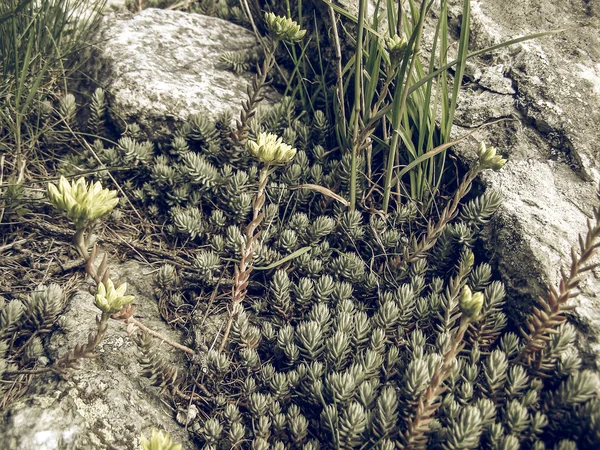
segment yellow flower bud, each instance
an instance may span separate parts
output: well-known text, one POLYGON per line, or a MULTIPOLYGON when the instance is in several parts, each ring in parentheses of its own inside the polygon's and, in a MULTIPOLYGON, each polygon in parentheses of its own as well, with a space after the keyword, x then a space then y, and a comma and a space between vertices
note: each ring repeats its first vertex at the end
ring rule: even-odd
POLYGON ((257 137, 256 141, 249 141, 248 146, 250 151, 255 158, 265 163, 276 165, 285 164, 292 160, 296 153, 296 149, 284 143, 281 138, 271 133, 260 133, 257 137))
POLYGON ((475 257, 473 252, 471 250, 467 250, 465 253, 463 261, 467 267, 472 267, 475 261, 475 257))
POLYGON ((182 450, 182 445, 173 443, 168 432, 166 435, 161 431, 159 431, 153 428, 152 433, 150 440, 148 440, 142 435, 141 439, 142 441, 142 450, 182 450))
POLYGON ((265 15, 265 21, 270 33, 274 40, 284 40, 290 42, 299 42, 305 35, 307 30, 301 30, 299 25, 296 22, 289 18, 278 16, 271 12, 267 12, 265 15))
POLYGON ((491 169, 497 171, 499 170, 506 164, 507 160, 496 154, 496 149, 493 147, 486 147, 485 143, 482 142, 480 145, 479 154, 479 163, 481 170, 487 169, 491 169))
POLYGON ((478 316, 483 306, 484 302, 484 297, 483 293, 479 292, 473 294, 468 286, 464 286, 459 299, 459 306, 460 310, 467 318, 474 319, 478 316))
POLYGON ((49 182, 48 187, 48 194, 50 201, 56 208, 60 210, 69 218, 74 221, 76 228, 79 229, 109 213, 118 203, 117 192, 103 188, 99 182, 87 184, 84 178, 79 178, 76 182, 71 185, 62 175, 57 187, 49 182))
POLYGON ((121 284, 118 288, 115 288, 114 283, 109 279, 106 283, 102 282, 98 284, 97 295, 96 293, 94 305, 104 312, 111 314, 118 312, 125 306, 131 303, 135 297, 130 295, 126 296, 125 294, 127 287, 126 283, 121 284))
POLYGON ((390 58, 390 63, 394 66, 398 64, 403 58, 405 54, 407 46, 407 41, 404 37, 400 37, 400 36, 396 34, 392 37, 387 36, 385 39, 386 48, 390 58))

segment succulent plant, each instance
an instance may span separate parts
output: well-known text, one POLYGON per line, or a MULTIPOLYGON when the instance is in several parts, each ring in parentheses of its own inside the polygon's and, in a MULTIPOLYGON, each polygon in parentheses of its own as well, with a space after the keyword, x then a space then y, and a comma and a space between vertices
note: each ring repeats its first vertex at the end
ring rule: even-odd
MULTIPOLYGON (((185 373, 177 372, 152 351, 152 338, 144 334, 138 339, 143 372, 174 403, 186 410, 191 404, 201 412, 186 424, 204 448, 280 448, 285 449, 350 448, 484 448, 597 448, 600 444, 599 376, 585 368, 575 345, 575 334, 564 313, 597 246, 600 229, 600 210, 595 210, 595 218, 559 288, 540 301, 519 335, 502 310, 507 300, 502 284, 492 278, 492 268, 474 253, 478 234, 500 203, 499 195, 489 191, 462 204, 480 170, 501 168, 505 161, 490 147, 482 146, 479 159, 461 180, 456 193, 434 218, 421 219, 417 205, 408 201, 385 217, 360 208, 349 212, 336 198, 304 188, 310 182, 347 197, 351 166, 347 155, 323 150, 330 130, 322 112, 298 121, 286 103, 270 111, 251 113, 259 134, 245 136, 247 146, 237 141, 224 121, 193 117, 166 145, 146 145, 132 136, 99 154, 104 163, 116 162, 127 169, 115 175, 137 206, 151 208, 155 218, 166 223, 172 241, 181 242, 192 257, 188 266, 169 264, 157 272, 155 286, 159 297, 181 307, 206 308, 206 302, 221 301, 230 309, 231 329, 210 341, 196 328, 195 317, 186 325, 196 350, 185 373), (285 165, 270 165, 272 157, 264 158, 268 145, 282 145, 280 155, 291 155, 291 145, 298 145, 294 160, 285 165), (232 292, 239 288, 244 300, 231 309, 232 292), (267 132, 282 137, 267 139, 267 132)), ((17 329, 47 322, 29 303, 13 300, 0 307, 0 346, 17 329)), ((23 360, 37 357, 39 344, 23 337, 23 360)), ((12 360, 0 358, 0 371, 10 377, 12 360)), ((358 192, 368 189, 368 179, 358 177, 358 192)), ((226 328, 226 318, 217 316, 218 328, 226 328)), ((61 308, 47 306, 51 318, 61 308)))
MULTIPOLYGON (((228 348, 206 354, 206 363, 192 363, 187 382, 179 373, 176 384, 183 394, 195 373, 203 373, 203 390, 194 404, 207 415, 195 433, 206 448, 220 448, 216 436, 232 448, 517 448, 543 448, 578 444, 582 449, 600 442, 596 375, 583 369, 574 344, 572 327, 559 326, 543 352, 543 372, 520 357, 527 342, 512 331, 502 310, 506 299, 502 284, 493 280, 490 265, 476 262, 472 251, 479 232, 500 203, 499 195, 489 191, 463 204, 450 202, 436 222, 422 223, 410 202, 386 218, 371 216, 360 210, 349 212, 319 194, 300 195, 297 188, 304 176, 319 172, 319 181, 334 190, 349 180, 348 167, 335 155, 323 156, 315 143, 297 154, 294 163, 302 167, 300 178, 290 172, 294 164, 277 168, 269 177, 260 245, 252 262, 258 268, 247 281, 246 304, 233 321, 228 348), (574 425, 571 429, 559 426, 563 421, 574 425), (263 259, 270 250, 274 258, 263 259)), ((243 192, 254 197, 260 169, 250 158, 237 173, 188 138, 186 146, 207 164, 191 177, 182 170, 180 179, 207 187, 207 179, 214 180, 210 197, 202 197, 195 206, 205 230, 194 235, 183 227, 173 227, 174 236, 187 236, 198 247, 193 272, 180 271, 168 277, 182 279, 176 288, 190 304, 199 291, 185 284, 199 284, 226 292, 235 276, 228 259, 238 260, 250 217, 227 213, 243 192)), ((481 155, 481 168, 497 168, 501 163, 487 146, 481 155)), ((322 133, 320 113, 306 123, 310 135, 322 133)), ((165 366, 154 361, 145 370, 166 381, 165 366)), ((156 204, 162 212, 172 208, 158 197, 142 199, 144 205, 156 204)), ((161 295, 173 295, 173 287, 166 287, 162 271, 156 282, 161 295)), ((468 175, 458 195, 467 194, 474 174, 468 175)), ((153 189, 169 191, 169 184, 150 180, 153 189)))

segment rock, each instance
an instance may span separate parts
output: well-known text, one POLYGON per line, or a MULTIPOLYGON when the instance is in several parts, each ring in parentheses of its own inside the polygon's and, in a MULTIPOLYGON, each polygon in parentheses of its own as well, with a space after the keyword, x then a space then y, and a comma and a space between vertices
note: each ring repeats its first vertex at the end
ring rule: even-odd
MULTIPOLYGON (((503 204, 490 227, 485 233, 486 247, 509 293, 509 309, 516 323, 530 310, 533 301, 538 295, 545 298, 548 284, 558 287, 561 267, 569 269, 571 245, 577 247, 578 234, 585 236, 586 222, 596 198, 593 183, 582 181, 567 164, 542 158, 513 158, 500 173, 486 174, 483 178, 488 188, 499 190, 503 195, 503 204)), ((600 346, 598 340, 600 333, 600 277, 600 270, 585 275, 581 295, 571 302, 578 307, 571 317, 582 333, 579 343, 589 365, 599 366, 600 346)), ((529 148, 531 141, 524 140, 524 147, 529 148)), ((593 262, 600 262, 599 257, 593 262)))
MULTIPOLYGON (((131 337, 126 336, 124 324, 111 319, 106 337, 97 350, 98 357, 91 360, 82 360, 80 369, 70 372, 67 381, 58 381, 54 375, 48 375, 34 380, 27 395, 4 410, 0 428, 0 441, 4 450, 76 450, 97 449, 140 450, 140 432, 149 437, 153 427, 165 430, 185 448, 194 448, 187 431, 175 422, 175 414, 161 396, 158 388, 152 387, 147 379, 140 376, 140 367, 136 355, 140 352, 131 337)), ((179 333, 172 330, 160 317, 150 284, 151 276, 146 273, 147 269, 135 261, 116 267, 115 273, 128 283, 128 293, 135 295, 136 316, 147 326, 175 341, 180 339, 179 333)), ((55 332, 50 339, 49 348, 53 360, 61 357, 74 346, 87 340, 87 336, 95 327, 95 320, 98 310, 93 304, 93 296, 87 292, 87 285, 81 285, 72 299, 70 309, 64 316, 75 326, 64 334, 55 332)), ((156 349, 180 371, 186 366, 181 353, 164 344, 155 343, 156 349)))
MULTIPOLYGON (((175 126, 186 120, 191 114, 202 113, 214 116, 229 110, 237 117, 241 109, 242 102, 247 99, 247 88, 254 75, 250 73, 237 74, 227 68, 219 59, 226 52, 240 52, 250 58, 258 48, 258 43, 251 31, 221 19, 184 12, 156 9, 146 9, 133 16, 127 13, 107 16, 101 32, 96 56, 92 59, 93 65, 85 69, 108 93, 111 121, 118 131, 124 131, 126 123, 137 122, 150 140, 160 140, 171 135, 175 126)), ((273 89, 268 88, 263 92, 270 101, 274 102, 279 98, 273 89)))
POLYGON ((511 95, 516 94, 516 92, 512 85, 512 80, 505 76, 505 68, 503 64, 499 64, 491 67, 481 73, 481 77, 479 78, 478 83, 481 87, 495 93, 511 95))
MULTIPOLYGON (((504 202, 486 233, 484 247, 507 288, 510 316, 520 323, 538 295, 545 296, 548 283, 558 287, 561 268, 570 265, 570 247, 577 244, 578 235, 587 233, 586 223, 597 200, 595 189, 600 179, 598 128, 600 121, 600 36, 593 27, 573 28, 561 34, 524 43, 469 62, 469 80, 462 93, 456 115, 455 137, 463 135, 485 122, 503 118, 518 118, 478 130, 456 149, 463 158, 472 160, 480 140, 495 146, 510 159, 500 173, 485 173, 481 180, 488 188, 497 189, 503 194, 504 202)), ((599 20, 600 6, 589 2, 537 0, 528 2, 501 2, 483 0, 472 2, 472 24, 471 49, 483 48, 518 36, 599 20)), ((577 307, 570 316, 581 332, 579 342, 588 366, 600 369, 600 271, 586 275, 581 295, 572 301, 577 307)), ((455 1, 452 11, 458 16, 462 2, 455 1)))
POLYGON ((125 8, 126 0, 107 0, 106 3, 105 8, 108 9, 114 9, 114 10, 118 9, 125 8))
POLYGON ((461 98, 456 110, 454 123, 462 127, 469 128, 477 127, 490 121, 511 117, 515 115, 514 102, 514 98, 509 95, 500 95, 487 90, 480 89, 471 91, 462 91, 461 98))

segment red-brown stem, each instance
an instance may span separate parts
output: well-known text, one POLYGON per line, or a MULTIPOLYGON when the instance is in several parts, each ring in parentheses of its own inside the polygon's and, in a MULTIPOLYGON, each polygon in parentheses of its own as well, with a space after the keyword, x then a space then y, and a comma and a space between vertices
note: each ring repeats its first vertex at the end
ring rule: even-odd
POLYGON ((241 247, 241 259, 239 264, 235 269, 234 281, 232 287, 232 299, 229 311, 229 317, 220 346, 219 351, 223 351, 228 339, 233 321, 239 312, 239 308, 245 297, 249 279, 252 268, 251 264, 254 253, 256 249, 256 230, 262 221, 264 216, 261 211, 266 199, 265 191, 269 173, 269 164, 267 163, 260 172, 258 190, 253 202, 253 218, 246 228, 245 238, 245 243, 241 247))
MULTIPOLYGON (((396 71, 394 70, 388 74, 386 79, 383 84, 382 88, 377 101, 370 111, 370 119, 378 113, 381 106, 388 94, 390 85, 396 77, 396 71)), ((370 142, 369 138, 376 129, 381 120, 381 119, 369 126, 362 124, 363 127, 360 131, 357 143, 357 151, 361 151, 365 148, 370 149, 370 142)), ((367 178, 371 179, 372 176, 371 171, 371 159, 370 156, 367 160, 368 171, 367 172, 367 178)), ((367 195, 366 200, 372 192, 372 188, 367 195)), ((400 195, 400 189, 398 189, 398 195, 400 195)), ((400 180, 398 180, 398 184, 400 184, 400 180)))
POLYGON ((526 326, 527 330, 521 328, 521 333, 525 340, 525 344, 517 357, 516 361, 540 370, 543 362, 542 353, 556 328, 567 320, 563 313, 575 307, 567 305, 568 300, 579 295, 578 288, 582 280, 582 274, 595 268, 598 264, 588 264, 600 245, 597 241, 600 236, 600 207, 595 207, 594 212, 594 226, 589 219, 587 225, 588 229, 585 240, 580 235, 579 240, 580 253, 578 256, 574 246, 571 250, 571 262, 569 274, 561 269, 561 279, 558 290, 550 285, 546 299, 538 298, 539 308, 535 306, 527 321, 526 326))
POLYGON ((265 57, 262 66, 258 68, 258 72, 255 77, 252 83, 248 88, 248 99, 244 102, 236 130, 232 135, 232 140, 239 145, 245 145, 247 140, 250 128, 249 123, 250 119, 255 115, 257 105, 262 99, 260 95, 262 89, 266 83, 267 79, 268 73, 272 68, 275 62, 275 53, 278 41, 274 41, 271 49, 265 50, 265 57))
POLYGON ((413 418, 409 421, 407 429, 404 434, 405 448, 410 450, 425 449, 427 441, 425 435, 429 428, 430 423, 435 412, 440 405, 440 403, 436 401, 446 388, 443 384, 452 372, 456 356, 458 355, 464 346, 462 340, 470 322, 469 318, 462 316, 460 324, 452 339, 448 351, 444 354, 442 363, 433 375, 431 382, 425 393, 421 395, 418 402, 417 409, 413 418))
POLYGON ((15 359, 24 350, 25 350, 30 343, 38 334, 40 330, 35 330, 30 336, 24 344, 22 344, 20 348, 10 356, 12 357, 10 358, 15 359))
POLYGON ((470 191, 473 181, 481 170, 479 163, 475 164, 464 177, 453 197, 452 202, 445 207, 440 216, 439 222, 435 225, 430 222, 427 227, 427 231, 424 237, 418 242, 406 247, 402 260, 397 262, 396 265, 403 263, 410 263, 415 262, 425 257, 426 252, 432 248, 448 223, 455 218, 458 212, 458 206, 463 197, 470 191))
POLYGON ((65 369, 71 367, 76 360, 86 358, 91 358, 95 356, 94 352, 96 347, 102 342, 106 333, 108 320, 110 316, 108 313, 102 313, 100 320, 97 320, 97 328, 94 335, 90 334, 87 343, 84 345, 78 345, 74 348, 68 351, 64 357, 56 361, 52 365, 42 369, 26 370, 6 371, 5 373, 10 375, 21 374, 28 374, 32 375, 53 372, 59 373, 65 369))
MULTIPOLYGON (((93 279, 97 285, 108 281, 110 274, 110 269, 108 265, 108 256, 105 252, 99 266, 96 266, 96 261, 99 250, 99 245, 94 245, 91 252, 87 250, 90 244, 90 235, 85 233, 91 233, 91 227, 84 227, 76 232, 74 239, 78 250, 80 254, 86 261, 86 273, 93 279)), ((195 355, 195 352, 191 349, 175 342, 167 338, 158 332, 150 329, 136 319, 132 317, 133 309, 131 313, 121 318, 125 324, 132 324, 169 345, 188 354, 195 355)), ((94 348, 101 342, 107 329, 102 333, 98 332, 96 336, 94 348)), ((110 316, 103 313, 101 323, 106 323, 110 316)), ((120 317, 114 317, 119 321, 120 317)))
POLYGON ((76 231, 74 238, 76 248, 81 256, 87 261, 90 256, 86 244, 86 240, 85 235, 86 229, 85 227, 76 231))

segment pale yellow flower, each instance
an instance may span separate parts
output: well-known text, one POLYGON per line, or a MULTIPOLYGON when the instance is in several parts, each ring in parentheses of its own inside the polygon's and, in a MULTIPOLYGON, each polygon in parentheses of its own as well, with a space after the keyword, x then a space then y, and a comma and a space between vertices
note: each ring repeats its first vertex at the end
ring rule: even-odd
POLYGON ((299 25, 296 22, 289 18, 278 16, 271 12, 267 12, 265 15, 265 22, 274 40, 282 40, 292 42, 299 42, 305 35, 307 30, 301 30, 299 25))
POLYGON ((471 319, 476 318, 479 314, 483 306, 484 302, 484 296, 482 292, 477 292, 473 294, 468 286, 464 286, 459 299, 459 307, 461 312, 467 317, 471 319))
POLYGON ((469 267, 472 267, 475 261, 475 257, 473 252, 471 250, 467 250, 465 254, 464 254, 462 258, 464 262, 465 265, 469 267))
POLYGON ((481 142, 479 150, 479 163, 481 169, 491 169, 497 171, 499 170, 506 164, 507 160, 496 154, 496 149, 493 147, 486 147, 485 143, 481 142))
POLYGON ((255 158, 265 163, 276 165, 285 164, 292 160, 296 153, 296 149, 284 143, 281 138, 271 133, 263 133, 258 134, 256 141, 249 141, 248 146, 250 151, 255 158))
POLYGON ((405 54, 407 46, 407 41, 404 37, 400 37, 400 36, 396 34, 392 37, 387 36, 385 39, 386 48, 388 52, 390 59, 391 64, 395 66, 397 64, 402 60, 405 54))
POLYGON ((76 228, 78 229, 108 214, 118 203, 117 192, 102 188, 100 182, 92 183, 88 185, 83 177, 79 178, 75 183, 71 184, 66 178, 61 176, 58 187, 51 183, 48 184, 48 195, 51 202, 56 208, 63 211, 67 217, 74 221, 76 228))
POLYGON ((94 305, 104 312, 111 314, 118 312, 125 306, 131 303, 135 297, 130 295, 126 297, 125 293, 127 288, 127 283, 122 283, 119 287, 115 288, 114 283, 109 279, 106 283, 102 282, 98 284, 97 295, 96 293, 94 305))
POLYGON ((166 435, 161 431, 159 431, 153 428, 152 433, 150 440, 148 440, 142 435, 141 439, 142 441, 142 450, 182 450, 182 445, 173 443, 168 432, 166 435))

